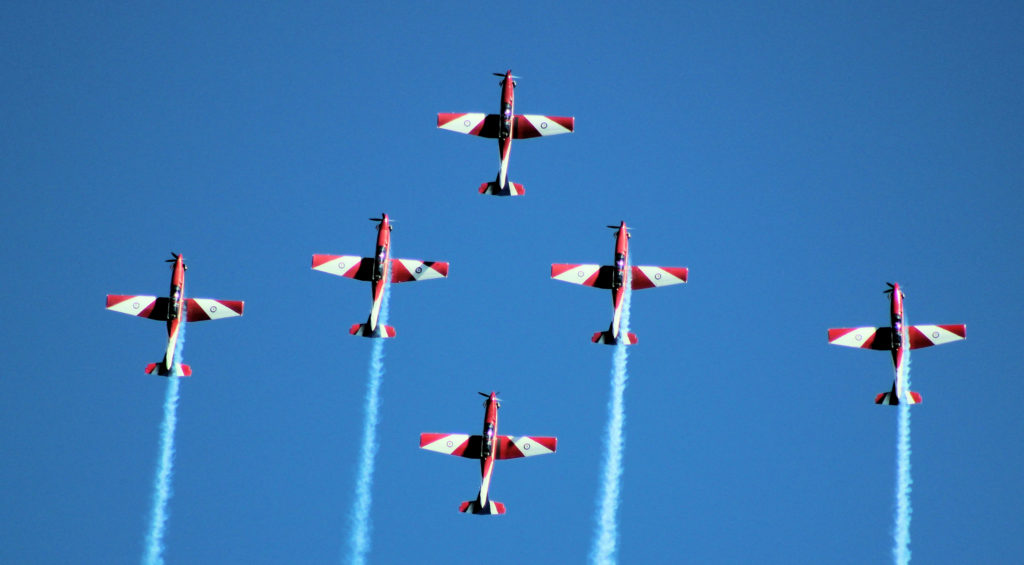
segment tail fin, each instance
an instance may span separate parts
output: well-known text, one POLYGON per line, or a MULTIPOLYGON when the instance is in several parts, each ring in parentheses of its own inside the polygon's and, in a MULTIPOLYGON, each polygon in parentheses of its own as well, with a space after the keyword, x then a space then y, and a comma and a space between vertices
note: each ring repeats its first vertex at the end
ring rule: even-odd
POLYGON ((503 188, 497 181, 481 184, 478 190, 482 194, 486 194, 500 196, 516 196, 523 195, 525 190, 522 184, 508 182, 503 188))
MULTIPOLYGON (((165 364, 163 361, 156 363, 151 363, 146 366, 145 372, 152 375, 155 371, 159 376, 172 376, 171 371, 165 364)), ((179 365, 182 374, 173 376, 186 377, 192 376, 191 366, 184 364, 179 365)))
MULTIPOLYGON (((608 330, 594 333, 592 337, 592 342, 613 345, 617 344, 618 342, 611 329, 608 330)), ((627 332, 624 340, 620 334, 619 338, 627 345, 632 345, 637 343, 638 341, 637 335, 631 332, 627 332)))
POLYGON ((506 508, 503 503, 494 501, 489 501, 482 506, 477 500, 464 501, 459 507, 459 511, 463 513, 469 513, 481 515, 499 515, 506 513, 506 508))
MULTIPOLYGON (((900 403, 898 396, 892 391, 878 394, 875 399, 875 403, 881 405, 899 405, 900 403)), ((919 393, 912 391, 907 391, 905 402, 910 405, 918 404, 922 402, 922 397, 919 393)))
POLYGON ((376 329, 371 329, 369 322, 362 324, 355 324, 350 328, 349 333, 353 335, 360 335, 364 337, 379 338, 388 338, 395 337, 396 333, 395 328, 391 326, 383 325, 379 324, 376 329))

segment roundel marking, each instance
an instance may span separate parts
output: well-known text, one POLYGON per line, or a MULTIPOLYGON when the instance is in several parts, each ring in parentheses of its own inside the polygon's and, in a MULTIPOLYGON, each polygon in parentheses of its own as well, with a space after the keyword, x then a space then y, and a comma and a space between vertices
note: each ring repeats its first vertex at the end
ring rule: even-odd
POLYGON ((662 277, 661 273, 655 273, 655 277, 653 277, 657 280, 660 280, 662 277))
POLYGON ((523 449, 525 450, 529 450, 531 447, 530 442, 529 444, 528 442, 523 444, 523 449))
POLYGON ((548 122, 544 121, 540 124, 541 129, 547 129, 548 125, 548 122))
POLYGON ((418 274, 422 273, 423 269, 423 267, 422 266, 418 266, 415 270, 416 273, 418 274))
POLYGON ((579 270, 578 272, 577 270, 577 276, 581 278, 584 277, 585 274, 583 270, 579 270))
POLYGON ((453 448, 453 442, 450 440, 449 439, 446 443, 447 447, 451 448, 452 446, 453 448))
POLYGON ((940 337, 940 333, 937 331, 933 331, 932 333, 932 337, 936 339, 940 337))
POLYGON ((132 306, 134 310, 135 309, 139 309, 140 307, 140 305, 138 301, 134 302, 132 306))
POLYGON ((338 268, 341 269, 345 269, 346 267, 346 266, 345 262, 341 261, 339 261, 338 264, 338 268))
POLYGON ((464 120, 463 124, 465 127, 469 127, 471 125, 471 121, 469 119, 465 119, 467 120, 464 120))
POLYGON ((860 341, 863 339, 862 335, 858 333, 854 335, 855 340, 860 341))
POLYGON ((210 313, 215 313, 217 310, 217 306, 215 305, 211 305, 211 306, 209 309, 210 313))

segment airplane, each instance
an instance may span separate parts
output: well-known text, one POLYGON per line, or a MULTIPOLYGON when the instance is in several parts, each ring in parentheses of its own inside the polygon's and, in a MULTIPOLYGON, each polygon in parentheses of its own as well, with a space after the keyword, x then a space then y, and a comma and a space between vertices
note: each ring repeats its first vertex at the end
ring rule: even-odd
POLYGON ((903 303, 905 296, 898 283, 887 283, 889 288, 883 292, 890 295, 890 327, 831 328, 827 331, 830 344, 859 348, 887 351, 891 352, 895 373, 893 385, 890 391, 878 394, 875 399, 875 404, 898 405, 901 401, 912 405, 922 402, 922 396, 917 392, 906 390, 906 377, 909 366, 909 354, 905 351, 944 344, 965 339, 967 327, 963 324, 943 325, 905 325, 903 303))
POLYGON ((460 133, 498 139, 500 167, 495 181, 481 184, 479 188, 479 193, 501 196, 516 196, 524 194, 523 184, 510 182, 507 177, 507 172, 512 139, 522 139, 570 133, 574 130, 574 117, 562 117, 538 115, 514 115, 514 89, 517 84, 514 77, 509 70, 504 73, 492 73, 502 78, 501 84, 500 114, 468 113, 439 113, 436 127, 460 133))
POLYGON ((349 334, 367 337, 388 338, 396 336, 395 327, 378 324, 386 281, 398 283, 447 277, 449 265, 447 262, 437 262, 390 258, 390 235, 392 228, 388 215, 383 213, 380 218, 370 218, 370 220, 379 223, 377 227, 376 255, 372 258, 319 254, 314 254, 312 258, 312 269, 330 274, 371 282, 372 306, 367 322, 363 324, 355 324, 351 326, 349 334))
POLYGON ((181 254, 172 253, 173 258, 165 261, 173 264, 169 297, 161 297, 141 295, 106 295, 106 308, 113 311, 160 321, 167 321, 168 341, 163 360, 148 364, 145 370, 147 374, 156 373, 161 376, 192 376, 192 371, 189 365, 175 363, 174 356, 180 337, 181 322, 195 322, 241 316, 244 309, 244 301, 208 299, 204 298, 185 298, 185 273, 187 267, 181 254))
MULTIPOLYGON (((624 220, 618 226, 606 226, 617 231, 614 259, 614 265, 604 266, 593 264, 551 264, 551 277, 561 281, 604 289, 612 289, 613 317, 608 331, 593 333, 592 342, 612 345, 617 344, 621 338, 627 345, 636 344, 638 340, 636 334, 629 332, 623 338, 619 335, 628 261, 628 241, 631 236, 624 220)), ((630 266, 630 288, 636 290, 686 283, 688 276, 688 269, 684 267, 630 266)))
POLYGON ((484 426, 482 435, 426 433, 420 435, 420 448, 445 454, 480 460, 482 477, 480 489, 476 499, 460 503, 459 512, 484 515, 503 514, 507 511, 504 503, 489 500, 489 489, 494 463, 498 459, 509 459, 554 453, 557 446, 557 437, 525 436, 518 437, 497 435, 498 413, 501 403, 495 391, 488 394, 479 392, 488 399, 484 402, 485 410, 484 426))

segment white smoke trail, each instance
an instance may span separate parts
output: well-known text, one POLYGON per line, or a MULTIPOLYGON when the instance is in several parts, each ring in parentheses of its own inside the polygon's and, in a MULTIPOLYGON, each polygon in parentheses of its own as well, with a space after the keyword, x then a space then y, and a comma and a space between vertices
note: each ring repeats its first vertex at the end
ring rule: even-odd
MULTIPOLYGON (((365 401, 365 416, 363 437, 356 484, 356 497, 350 518, 352 530, 349 544, 350 548, 349 563, 356 565, 363 565, 370 548, 371 536, 371 525, 369 514, 372 503, 372 487, 375 459, 378 448, 376 432, 379 419, 380 399, 379 393, 384 373, 383 356, 383 346, 386 338, 375 338, 373 344, 369 368, 367 391, 365 401)), ((382 332, 387 321, 390 284, 389 280, 385 285, 378 322, 382 332)))
POLYGON ((620 484, 623 467, 622 461, 625 442, 625 431, 624 394, 628 378, 627 369, 627 343, 629 328, 631 292, 631 269, 627 264, 625 287, 619 333, 620 339, 615 347, 611 377, 611 386, 604 467, 602 473, 602 484, 597 517, 597 527, 596 536, 591 554, 591 562, 600 565, 609 565, 616 562, 617 540, 617 513, 619 502, 620 484))
MULTIPOLYGON (((911 475, 911 429, 910 404, 901 400, 898 410, 897 437, 897 470, 895 524, 893 554, 896 565, 908 565, 911 559, 910 540, 910 527, 912 510, 911 495, 913 481, 911 475)), ((910 352, 907 348, 906 371, 904 378, 906 395, 909 396, 910 386, 910 352)))
POLYGON ((171 484, 173 464, 175 429, 177 417, 176 413, 179 396, 179 385, 181 376, 182 352, 185 339, 185 324, 181 323, 171 370, 171 375, 167 377, 167 388, 164 406, 164 418, 161 425, 160 450, 154 484, 153 505, 150 526, 146 539, 143 565, 163 565, 163 541, 168 514, 167 505, 172 493, 171 484))

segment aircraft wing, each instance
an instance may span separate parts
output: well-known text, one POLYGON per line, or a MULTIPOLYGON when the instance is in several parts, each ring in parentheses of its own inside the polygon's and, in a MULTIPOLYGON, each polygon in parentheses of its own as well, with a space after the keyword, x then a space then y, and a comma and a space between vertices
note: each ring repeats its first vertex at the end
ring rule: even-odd
POLYGON ((688 269, 684 267, 633 266, 631 266, 632 276, 631 288, 635 290, 659 287, 678 284, 686 283, 688 276, 688 269))
POLYGON ((364 258, 357 256, 346 256, 315 254, 312 259, 312 269, 334 275, 347 277, 364 281, 372 280, 374 260, 370 258, 364 258))
POLYGON ((966 335, 966 327, 963 323, 953 325, 914 325, 909 327, 909 339, 911 349, 918 349, 935 345, 939 345, 965 339, 966 335))
POLYGON ((497 138, 499 133, 499 123, 500 117, 496 114, 472 113, 438 113, 437 128, 444 129, 460 133, 474 135, 486 138, 497 138))
POLYGON ((113 311, 160 321, 167 321, 169 299, 165 297, 160 297, 141 295, 107 295, 106 308, 113 311))
POLYGON ((612 288, 612 279, 615 268, 611 266, 604 266, 593 264, 551 264, 551 277, 560 281, 605 289, 612 288))
POLYGON ((482 440, 482 435, 457 434, 423 433, 420 437, 420 448, 445 454, 480 460, 482 440))
POLYGON ((220 300, 200 298, 187 298, 185 301, 187 310, 186 319, 187 322, 194 322, 210 320, 216 320, 231 317, 242 316, 244 308, 244 301, 224 300, 220 300))
POLYGON ((498 436, 496 459, 510 459, 552 453, 556 451, 557 443, 557 437, 549 437, 535 436, 531 437, 523 436, 516 437, 512 436, 498 436))
POLYGON ((856 328, 834 328, 828 330, 829 342, 832 344, 850 347, 890 351, 892 344, 892 330, 888 327, 860 327, 856 328))
POLYGON ((409 259, 392 259, 391 267, 391 282, 396 283, 435 279, 447 277, 449 265, 447 262, 422 261, 409 259))
POLYGON ((574 131, 574 117, 562 117, 538 115, 515 115, 513 125, 513 139, 521 139, 570 133, 574 131))

